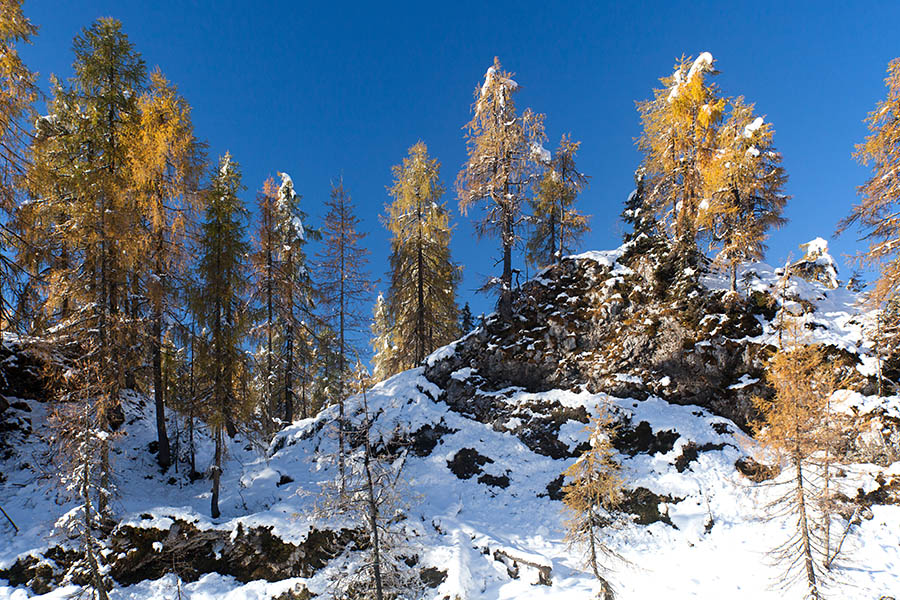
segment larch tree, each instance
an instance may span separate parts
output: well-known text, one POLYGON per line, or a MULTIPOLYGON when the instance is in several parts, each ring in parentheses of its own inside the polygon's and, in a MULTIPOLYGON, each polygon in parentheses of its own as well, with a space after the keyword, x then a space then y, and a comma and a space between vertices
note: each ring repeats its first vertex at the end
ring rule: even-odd
POLYGON ((342 179, 332 186, 330 197, 326 204, 328 209, 322 230, 324 244, 318 255, 319 288, 330 326, 334 333, 336 366, 330 375, 336 383, 336 400, 340 409, 337 426, 339 442, 339 454, 338 458, 342 493, 345 471, 345 424, 344 403, 349 389, 347 377, 350 371, 348 357, 353 353, 356 337, 368 319, 364 312, 363 305, 370 296, 371 286, 366 270, 369 251, 360 244, 366 234, 358 231, 360 219, 355 215, 351 197, 345 190, 342 179))
POLYGON ((455 339, 458 335, 457 322, 456 289, 460 276, 460 269, 451 262, 450 247, 451 229, 447 208, 439 201, 444 191, 440 181, 440 163, 429 157, 426 144, 419 142, 410 148, 408 156, 392 169, 394 180, 389 192, 393 199, 382 222, 391 234, 390 281, 387 303, 391 337, 396 348, 386 366, 386 374, 390 375, 418 365, 435 349, 455 339))
POLYGON ((186 223, 198 203, 199 176, 204 162, 203 147, 194 136, 189 105, 159 71, 151 73, 151 87, 138 101, 139 117, 127 139, 130 182, 140 211, 144 218, 143 242, 145 247, 142 271, 146 273, 146 295, 150 301, 149 330, 146 335, 149 342, 152 368, 158 444, 158 461, 163 470, 171 464, 169 439, 167 434, 164 402, 163 355, 164 321, 178 308, 175 302, 186 267, 187 259, 185 244, 186 223))
POLYGON ((279 332, 279 320, 276 313, 277 291, 279 275, 279 243, 276 230, 276 215, 277 189, 273 178, 269 177, 264 183, 261 192, 257 194, 258 229, 253 251, 250 256, 253 286, 252 299, 259 305, 261 316, 253 328, 254 336, 260 344, 260 350, 256 355, 262 359, 256 370, 260 373, 262 395, 260 402, 265 419, 265 428, 268 429, 274 418, 275 385, 281 356, 276 346, 279 332))
MULTIPOLYGON (((70 536, 81 541, 81 558, 76 568, 84 573, 94 595, 101 600, 108 599, 107 587, 100 564, 101 547, 97 539, 110 520, 109 505, 114 489, 112 483, 104 474, 108 457, 109 432, 107 428, 108 414, 119 402, 118 397, 110 394, 115 388, 106 380, 112 372, 109 364, 102 364, 91 358, 77 361, 55 386, 56 406, 50 420, 56 438, 59 442, 59 456, 65 463, 59 465, 59 476, 66 489, 77 501, 76 506, 59 521, 70 536)), ((87 356, 97 356, 97 352, 87 352, 87 356)))
POLYGON ((611 587, 603 575, 611 569, 603 563, 603 558, 618 557, 607 544, 603 529, 619 525, 619 520, 616 511, 623 499, 623 482, 620 465, 615 461, 615 450, 612 444, 612 436, 616 433, 611 415, 605 413, 593 419, 589 426, 590 436, 590 448, 563 473, 570 482, 563 487, 563 503, 571 515, 566 522, 567 540, 570 545, 585 553, 587 566, 604 587, 605 597, 611 597, 611 587))
POLYGON ((820 600, 827 575, 826 571, 834 561, 837 551, 832 551, 830 536, 832 481, 831 464, 835 439, 834 422, 829 403, 835 384, 834 370, 821 347, 801 343, 798 324, 792 322, 784 339, 784 345, 773 357, 768 365, 767 378, 775 393, 772 399, 757 398, 754 403, 762 418, 757 425, 757 439, 784 467, 781 492, 768 508, 771 518, 778 519, 788 518, 796 526, 789 538, 771 552, 771 556, 776 565, 784 568, 780 583, 788 587, 801 580, 810 599, 820 600))
POLYGON ((871 176, 858 190, 861 200, 838 226, 838 233, 854 227, 861 231, 863 241, 868 242, 868 248, 861 256, 863 263, 878 267, 880 271, 874 293, 877 303, 882 304, 895 297, 900 287, 900 179, 896 176, 900 168, 900 57, 889 62, 886 80, 887 95, 865 119, 870 133, 862 144, 857 145, 854 156, 863 164, 872 168, 871 176))
POLYGON ((661 79, 663 87, 655 90, 653 99, 637 103, 644 129, 638 141, 638 149, 642 152, 643 194, 644 203, 664 226, 680 253, 696 254, 700 205, 704 197, 704 171, 715 155, 718 131, 726 106, 726 99, 720 98, 717 86, 708 79, 715 73, 712 56, 705 51, 692 61, 683 57, 676 65, 673 75, 661 79))
POLYGON ((28 69, 18 53, 17 45, 30 42, 38 29, 23 15, 22 0, 9 0, 0 4, 0 334, 15 321, 26 322, 25 313, 19 312, 11 297, 16 290, 16 281, 22 281, 26 285, 30 285, 22 265, 13 260, 14 250, 19 249, 21 237, 15 233, 16 210, 24 187, 22 179, 26 172, 28 164, 27 147, 29 140, 28 131, 24 123, 31 113, 33 104, 38 96, 35 74, 28 69), (13 319, 13 312, 18 312, 18 318, 13 319))
POLYGON ((238 164, 226 153, 213 173, 209 187, 204 194, 205 216, 200 232, 197 278, 198 282, 192 301, 194 316, 198 326, 202 328, 199 361, 201 369, 197 394, 205 408, 205 413, 215 441, 214 463, 211 468, 212 483, 211 514, 216 519, 220 514, 218 503, 221 472, 225 449, 224 433, 234 434, 242 396, 240 392, 243 356, 241 346, 247 325, 242 310, 247 282, 245 258, 249 248, 244 236, 246 211, 238 195, 243 188, 238 164))
MULTIPOLYGON (((69 89, 54 81, 50 115, 38 120, 28 178, 34 200, 22 216, 31 228, 28 242, 40 241, 39 259, 44 287, 44 309, 53 315, 45 321, 54 327, 47 341, 81 350, 74 358, 80 368, 101 373, 102 395, 117 404, 122 387, 133 385, 134 370, 140 359, 139 281, 137 277, 142 248, 141 215, 130 186, 127 137, 138 118, 137 101, 145 82, 145 66, 116 20, 100 19, 74 39, 74 73, 69 89)), ((97 410, 96 403, 87 403, 84 409, 95 412, 86 418, 108 433, 121 410, 97 410)), ((110 489, 111 470, 107 437, 101 436, 98 442, 100 455, 99 486, 110 489)), ((105 496, 99 496, 97 510, 102 513, 107 509, 105 496)), ((88 377, 74 380, 88 382, 88 377)))
POLYGON ((476 205, 484 205, 485 213, 478 226, 479 234, 496 234, 500 240, 502 255, 502 272, 500 277, 490 279, 485 288, 499 288, 499 313, 505 323, 512 319, 513 251, 520 238, 520 231, 523 220, 522 205, 535 178, 537 166, 547 154, 542 145, 544 138, 543 116, 527 109, 519 116, 513 97, 520 87, 510 73, 503 71, 499 59, 495 57, 493 65, 487 70, 483 85, 475 90, 472 118, 466 126, 468 159, 457 180, 460 211, 465 214, 476 205))
POLYGON ((774 129, 763 118, 754 115, 753 106, 746 104, 740 97, 730 102, 730 112, 718 131, 717 151, 704 172, 704 187, 706 191, 698 209, 698 223, 709 235, 710 241, 716 253, 713 263, 729 272, 732 292, 737 290, 737 268, 742 263, 763 258, 768 230, 783 225, 785 220, 781 213, 788 199, 783 190, 787 177, 781 163, 781 156, 773 146, 774 129))
POLYGON ((575 203, 578 195, 586 186, 588 182, 587 176, 578 171, 575 162, 575 156, 580 146, 580 142, 572 142, 570 135, 564 135, 555 154, 548 163, 544 174, 537 187, 537 194, 529 200, 531 206, 533 227, 526 245, 526 256, 535 266, 540 267, 559 262, 566 254, 570 253, 583 234, 589 231, 588 218, 576 210, 575 203))

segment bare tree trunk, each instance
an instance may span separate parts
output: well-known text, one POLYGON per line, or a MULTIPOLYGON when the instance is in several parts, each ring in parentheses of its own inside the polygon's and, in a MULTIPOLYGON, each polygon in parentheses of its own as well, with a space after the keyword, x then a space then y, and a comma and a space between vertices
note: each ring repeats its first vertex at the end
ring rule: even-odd
MULTIPOLYGON (((156 415, 156 423, 158 442, 158 463, 164 471, 170 466, 171 462, 169 439, 167 435, 166 426, 162 376, 162 302, 160 289, 154 303, 152 349, 152 354, 154 385, 154 399, 156 415)), ((161 254, 163 250, 163 240, 160 232, 157 237, 156 275, 158 279, 157 285, 162 286, 162 275, 161 254)))
POLYGON ((287 304, 289 312, 289 317, 285 326, 286 340, 285 390, 284 395, 284 420, 287 425, 293 422, 293 380, 294 358, 294 305, 293 294, 294 290, 293 279, 293 250, 289 250, 287 256, 287 272, 289 278, 287 304))
POLYGON ((808 519, 805 494, 803 482, 803 470, 801 461, 798 457, 794 457, 794 465, 796 473, 796 492, 797 506, 801 539, 801 545, 810 597, 814 600, 820 600, 814 564, 808 519))
POLYGON ((364 460, 367 482, 367 500, 369 511, 369 522, 373 553, 373 571, 375 583, 376 600, 384 600, 380 556, 380 549, 378 533, 378 508, 375 496, 374 486, 370 463, 371 459, 371 447, 369 433, 370 423, 365 389, 363 389, 363 396, 365 420, 364 429, 365 451, 364 460))
POLYGON ((221 515, 218 504, 220 489, 220 479, 222 471, 221 463, 222 463, 223 446, 222 425, 215 427, 215 448, 214 465, 212 469, 211 518, 217 518, 221 515))
POLYGON ((96 557, 96 550, 94 546, 95 541, 91 532, 93 524, 92 514, 93 514, 90 498, 90 487, 91 489, 90 476, 89 453, 85 452, 83 459, 82 491, 82 498, 84 502, 84 540, 86 557, 93 581, 93 586, 100 600, 108 600, 108 597, 96 557))
POLYGON ((503 321, 507 323, 511 322, 512 318, 512 262, 511 255, 513 239, 512 222, 513 217, 509 208, 503 208, 503 231, 502 235, 503 257, 503 271, 501 281, 501 289, 499 307, 500 316, 503 321))

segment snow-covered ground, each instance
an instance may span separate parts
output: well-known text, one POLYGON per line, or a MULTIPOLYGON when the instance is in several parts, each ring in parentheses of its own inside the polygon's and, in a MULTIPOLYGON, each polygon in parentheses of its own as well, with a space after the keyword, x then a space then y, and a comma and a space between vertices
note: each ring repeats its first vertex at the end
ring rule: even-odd
MULTIPOLYGON (((447 573, 444 582, 424 594, 426 598, 492 599, 535 598, 575 600, 596 598, 602 588, 585 569, 580 552, 564 543, 564 504, 549 497, 548 488, 575 459, 554 459, 534 452, 512 433, 517 422, 494 428, 453 411, 437 399, 441 391, 424 377, 422 368, 404 372, 376 385, 367 395, 376 441, 431 425, 446 432, 427 456, 407 455, 402 471, 409 506, 408 520, 423 567, 433 566, 447 573), (480 467, 484 474, 510 480, 507 487, 456 477, 447 464, 464 448, 493 460, 480 467), (538 584, 538 570, 521 562, 519 578, 510 577, 506 564, 495 558, 498 551, 531 564, 550 567, 552 586, 538 584)), ((609 544, 626 560, 612 563, 609 578, 621 600, 717 598, 760 600, 802 597, 802 589, 781 590, 773 585, 780 572, 766 554, 790 534, 791 519, 766 519, 763 509, 776 490, 754 484, 735 469, 735 460, 759 450, 734 424, 699 407, 673 405, 652 396, 644 401, 579 391, 553 390, 539 394, 509 390, 505 402, 522 406, 543 400, 596 415, 605 410, 636 424, 646 420, 653 433, 672 430, 679 435, 669 451, 619 455, 627 485, 671 498, 658 506, 664 520, 610 532, 609 544), (709 449, 685 464, 682 454, 689 442, 709 449)), ((209 482, 161 475, 147 446, 156 437, 150 405, 135 396, 127 401, 127 425, 115 442, 118 495, 115 509, 121 520, 142 527, 166 527, 173 517, 195 523, 198 528, 234 531, 239 526, 267 525, 286 542, 303 542, 312 525, 311 509, 322 484, 336 477, 336 465, 322 458, 336 451, 335 408, 286 428, 263 450, 241 438, 231 441, 222 483, 221 519, 209 518, 209 482)), ((54 483, 45 431, 46 405, 29 401, 34 434, 1 466, 8 481, 0 485, 0 503, 21 528, 19 534, 0 522, 0 568, 8 567, 18 556, 56 544, 55 521, 71 507, 54 483)), ((851 531, 830 597, 878 600, 883 596, 900 597, 900 506, 878 506, 851 531)), ((229 577, 211 573, 192 583, 182 583, 173 575, 112 591, 113 600, 145 600, 166 598, 247 600, 273 598, 301 583, 314 593, 325 593, 329 567, 309 579, 243 583, 229 577)), ((812 332, 816 339, 862 355, 869 355, 862 331, 868 317, 860 314, 856 295, 794 279, 790 294, 815 306, 805 317, 819 324, 812 332)), ((857 488, 874 489, 876 474, 900 475, 900 462, 890 467, 849 466, 842 483, 853 497, 857 488)), ((842 390, 834 400, 845 410, 899 409, 900 398, 877 399, 842 390)), ((767 265, 752 265, 741 293, 773 289, 778 275, 767 265)), ((79 590, 73 585, 42 596, 0 583, 0 600, 62 599, 79 590)), ((571 420, 560 429, 560 438, 572 449, 589 439, 582 423, 571 420)), ((201 434, 198 469, 211 463, 211 445, 201 434)), ((359 422, 360 398, 348 400, 348 412, 359 422)), ((619 255, 605 252, 595 257, 611 266, 619 255)), ((722 278, 710 277, 705 284, 712 288, 728 285, 722 278)), ((458 379, 473 375, 471 368, 453 374, 458 379)), ((762 337, 775 335, 766 323, 762 337)), ((453 352, 450 346, 431 361, 453 352)))

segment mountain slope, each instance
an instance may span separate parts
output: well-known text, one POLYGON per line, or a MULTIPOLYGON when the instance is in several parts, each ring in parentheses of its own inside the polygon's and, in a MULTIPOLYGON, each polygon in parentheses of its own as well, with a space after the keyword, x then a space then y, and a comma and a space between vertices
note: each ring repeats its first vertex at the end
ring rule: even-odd
MULTIPOLYGON (((615 442, 629 491, 625 505, 633 524, 610 533, 610 544, 623 558, 609 575, 619 598, 781 598, 784 594, 770 587, 778 572, 764 554, 788 534, 790 520, 766 520, 762 508, 776 490, 751 482, 761 472, 749 458, 766 459, 746 433, 749 397, 765 393, 761 369, 772 338, 776 307, 746 308, 774 291, 777 274, 762 264, 749 268, 741 299, 728 298, 718 277, 708 277, 691 301, 637 299, 635 289, 648 283, 638 264, 621 264, 622 251, 572 257, 526 284, 516 300, 520 324, 514 329, 493 321, 428 358, 426 365, 378 383, 366 394, 376 452, 406 448, 399 462, 407 508, 404 522, 428 598, 597 598, 601 585, 584 571, 578 551, 564 544, 561 473, 587 445, 586 420, 606 409, 621 423, 615 442)), ((119 582, 112 598, 187 598, 286 598, 328 594, 328 579, 356 555, 358 525, 345 518, 314 511, 317 493, 336 476, 337 466, 325 457, 336 452, 336 407, 284 429, 262 453, 243 438, 231 442, 223 480, 222 519, 208 518, 208 481, 191 482, 178 473, 160 475, 146 449, 154 438, 151 411, 145 399, 134 395, 125 400, 126 424, 116 442, 120 522, 110 536, 106 560, 111 578, 119 582)), ((840 483, 860 519, 851 527, 835 596, 874 599, 900 591, 899 507, 895 505, 900 479, 896 437, 900 400, 843 390, 836 395, 840 409, 857 417, 868 433, 849 442, 857 464, 849 465, 840 483)), ((16 400, 4 418, 31 418, 31 434, 20 430, 5 434, 13 447, 3 455, 0 502, 22 531, 0 524, 0 579, 0 598, 62 598, 77 587, 58 588, 71 542, 49 532, 70 506, 52 485, 45 403, 16 400)), ((794 279, 784 308, 806 315, 813 338, 830 344, 834 357, 857 375, 856 389, 866 392, 872 363, 863 333, 867 316, 858 312, 853 294, 794 279)), ((347 402, 353 424, 363 422, 360 396, 347 402)), ((197 465, 209 464, 211 445, 203 438, 197 465)))

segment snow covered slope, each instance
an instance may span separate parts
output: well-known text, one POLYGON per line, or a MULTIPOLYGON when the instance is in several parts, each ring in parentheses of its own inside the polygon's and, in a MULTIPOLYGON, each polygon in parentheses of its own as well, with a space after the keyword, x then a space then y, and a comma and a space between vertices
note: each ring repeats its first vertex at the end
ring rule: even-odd
MULTIPOLYGON (((431 356, 430 366, 402 373, 374 386, 367 394, 377 451, 401 439, 409 442, 401 470, 408 508, 406 523, 420 570, 429 572, 423 598, 517 598, 594 599, 602 588, 585 570, 580 552, 564 543, 564 506, 559 500, 562 473, 586 446, 588 417, 609 410, 622 425, 615 443, 630 493, 625 504, 633 524, 610 533, 610 544, 626 560, 612 563, 609 577, 620 599, 717 598, 760 600, 802 596, 801 591, 772 589, 780 569, 770 564, 765 554, 789 534, 790 519, 767 520, 762 509, 775 490, 751 482, 748 456, 766 460, 739 425, 705 407, 663 398, 663 394, 613 395, 582 385, 541 389, 485 381, 486 365, 456 365, 448 379, 459 390, 478 390, 471 406, 446 401, 448 392, 425 376, 442 364, 452 363, 468 342, 464 340, 431 356)), ((209 519, 209 481, 190 482, 181 474, 160 475, 147 449, 154 436, 150 407, 137 395, 126 400, 126 424, 116 442, 120 545, 110 541, 106 561, 118 584, 113 599, 190 598, 255 599, 301 597, 299 589, 328 598, 328 580, 346 557, 352 524, 313 511, 321 486, 336 477, 337 466, 324 458, 336 450, 336 407, 282 430, 265 450, 243 439, 232 440, 223 478, 222 518, 209 519), (213 555, 210 570, 182 555, 183 532, 210 541, 211 554, 241 553, 241 563, 213 555), (266 547, 279 550, 268 562, 284 562, 285 548, 298 566, 261 568, 249 547, 252 534, 264 563, 266 547), (144 547, 147 559, 131 557, 125 548, 144 547), (314 550, 326 547, 313 567, 314 550), (169 563, 182 577, 166 572, 169 563)), ((55 521, 71 507, 54 486, 48 454, 52 449, 44 428, 47 406, 37 401, 19 401, 15 418, 30 418, 32 433, 12 432, 1 460, 0 502, 22 531, 0 523, 0 577, 15 577, 31 553, 48 565, 70 542, 53 533, 55 521)), ((900 479, 900 463, 848 465, 840 482, 850 500, 859 498, 861 518, 851 528, 832 597, 868 599, 900 595, 900 506, 882 503, 896 500, 900 479)), ((791 299, 814 324, 812 334, 847 353, 869 356, 863 332, 866 317, 855 307, 853 294, 795 280, 791 299)), ((900 400, 841 390, 836 398, 848 413, 900 417, 900 400)), ((79 588, 75 585, 36 591, 0 581, 0 599, 63 598, 79 588)), ((776 273, 764 265, 753 266, 742 294, 774 290, 776 273)), ((624 269, 611 256, 581 256, 601 283, 624 269)), ((644 388, 665 390, 674 386, 663 374, 639 376, 644 388)), ((773 333, 770 322, 761 317, 759 331, 742 342, 765 345, 773 333)), ((362 423, 360 396, 346 403, 353 422, 362 423)), ((637 386, 635 373, 607 377, 614 385, 637 386)), ((756 386, 749 373, 733 373, 735 386, 756 386)), ((204 437, 198 466, 210 463, 210 446, 204 437)), ((709 289, 723 286, 717 277, 704 282, 709 289)))

